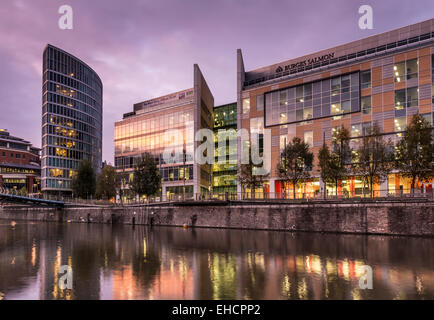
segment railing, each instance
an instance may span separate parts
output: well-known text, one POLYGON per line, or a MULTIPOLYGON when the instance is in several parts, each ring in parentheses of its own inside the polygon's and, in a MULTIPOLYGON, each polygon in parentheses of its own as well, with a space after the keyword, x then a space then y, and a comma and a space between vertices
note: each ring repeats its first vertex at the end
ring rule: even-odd
POLYGON ((296 192, 294 196, 293 190, 288 190, 278 193, 263 192, 221 193, 207 193, 193 194, 189 193, 183 194, 163 196, 154 196, 146 198, 126 198, 114 200, 83 199, 52 195, 32 194, 23 194, 23 192, 11 189, 0 188, 0 194, 5 194, 14 195, 43 200, 61 201, 71 205, 112 206, 125 206, 155 204, 163 204, 197 202, 216 202, 239 201, 277 203, 286 202, 291 203, 323 201, 331 201, 354 202, 361 201, 365 202, 374 201, 405 201, 409 200, 434 201, 434 193, 432 189, 423 190, 419 189, 412 190, 408 189, 399 190, 395 193, 388 190, 375 190, 371 193, 368 189, 363 192, 352 192, 344 191, 336 193, 330 192, 325 194, 320 192, 296 192))

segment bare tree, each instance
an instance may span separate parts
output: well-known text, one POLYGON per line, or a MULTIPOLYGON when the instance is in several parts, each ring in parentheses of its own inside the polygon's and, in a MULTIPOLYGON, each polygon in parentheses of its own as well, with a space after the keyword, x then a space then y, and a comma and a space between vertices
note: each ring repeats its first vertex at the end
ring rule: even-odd
POLYGON ((278 173, 280 178, 284 181, 290 181, 293 186, 293 192, 294 200, 296 197, 296 185, 301 181, 308 179, 310 175, 309 171, 311 171, 314 157, 312 152, 310 152, 310 145, 304 142, 298 137, 294 137, 292 141, 288 144, 285 147, 281 152, 281 158, 277 168, 278 173))
POLYGON ((394 166, 393 145, 390 139, 386 142, 384 139, 380 129, 376 122, 372 127, 368 129, 367 135, 363 136, 361 142, 356 150, 356 152, 353 156, 353 169, 355 174, 361 177, 364 185, 369 185, 371 197, 373 197, 373 187, 375 183, 379 184, 385 180, 393 168, 394 166))
MULTIPOLYGON (((349 164, 351 157, 352 150, 349 144, 350 135, 348 129, 342 126, 333 136, 332 145, 332 149, 331 152, 325 141, 318 154, 320 171, 321 171, 321 177, 325 184, 333 184, 337 192, 339 180, 341 180, 347 176, 349 172, 349 164)), ((326 187, 323 194, 326 195, 326 187)))
POLYGON ((255 172, 256 170, 255 168, 261 167, 252 163, 251 158, 248 164, 241 164, 239 169, 238 176, 238 180, 242 187, 244 193, 246 188, 250 188, 251 192, 252 198, 255 198, 255 192, 257 188, 263 187, 264 183, 268 178, 269 175, 260 175, 255 172))
POLYGON ((411 180, 411 191, 414 193, 416 181, 426 181, 433 177, 433 154, 432 131, 432 127, 424 118, 419 115, 415 115, 412 119, 404 134, 402 139, 397 143, 396 150, 396 166, 404 177, 409 177, 411 180))

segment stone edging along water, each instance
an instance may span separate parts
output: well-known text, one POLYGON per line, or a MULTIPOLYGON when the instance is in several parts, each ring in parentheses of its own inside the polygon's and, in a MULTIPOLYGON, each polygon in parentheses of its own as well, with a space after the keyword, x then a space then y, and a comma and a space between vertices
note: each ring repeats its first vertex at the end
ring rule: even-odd
POLYGON ((390 202, 380 203, 286 204, 257 204, 251 203, 245 204, 209 205, 168 205, 117 207, 66 207, 62 209, 50 208, 20 207, 0 207, 0 219, 19 221, 39 221, 73 223, 98 223, 190 227, 253 229, 264 230, 328 232, 341 233, 376 234, 420 236, 434 236, 434 202, 390 202))

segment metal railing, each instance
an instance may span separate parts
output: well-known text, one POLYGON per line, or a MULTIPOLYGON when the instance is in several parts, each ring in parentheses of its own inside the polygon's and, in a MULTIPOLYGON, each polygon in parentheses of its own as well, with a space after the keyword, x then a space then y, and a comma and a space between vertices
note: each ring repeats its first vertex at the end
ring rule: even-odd
POLYGON ((161 195, 144 198, 126 198, 114 200, 84 199, 61 196, 58 195, 26 194, 18 190, 12 189, 0 188, 0 194, 15 195, 35 199, 61 201, 71 205, 110 206, 121 206, 176 203, 195 202, 251 201, 258 202, 286 202, 291 203, 323 201, 345 201, 350 202, 363 201, 367 202, 372 201, 390 200, 397 201, 405 201, 410 199, 428 201, 434 201, 434 193, 432 189, 423 190, 419 189, 412 190, 408 189, 402 189, 397 191, 383 190, 375 190, 371 193, 368 189, 363 192, 350 192, 346 191, 338 192, 329 192, 325 194, 322 192, 296 192, 295 197, 292 190, 274 193, 266 192, 218 193, 204 193, 190 194, 192 193, 162 196, 161 195))

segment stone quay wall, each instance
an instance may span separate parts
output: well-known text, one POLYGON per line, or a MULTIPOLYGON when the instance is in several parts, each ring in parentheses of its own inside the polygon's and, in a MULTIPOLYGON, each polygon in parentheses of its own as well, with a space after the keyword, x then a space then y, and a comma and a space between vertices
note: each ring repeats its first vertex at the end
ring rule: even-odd
POLYGON ((292 204, 260 204, 250 203, 196 204, 160 205, 113 207, 66 207, 62 209, 50 208, 18 207, 0 207, 0 219, 19 221, 36 221, 82 223, 129 224, 163 226, 249 229, 268 230, 346 233, 424 236, 434 236, 434 202, 383 202, 381 203, 336 203, 292 204))

